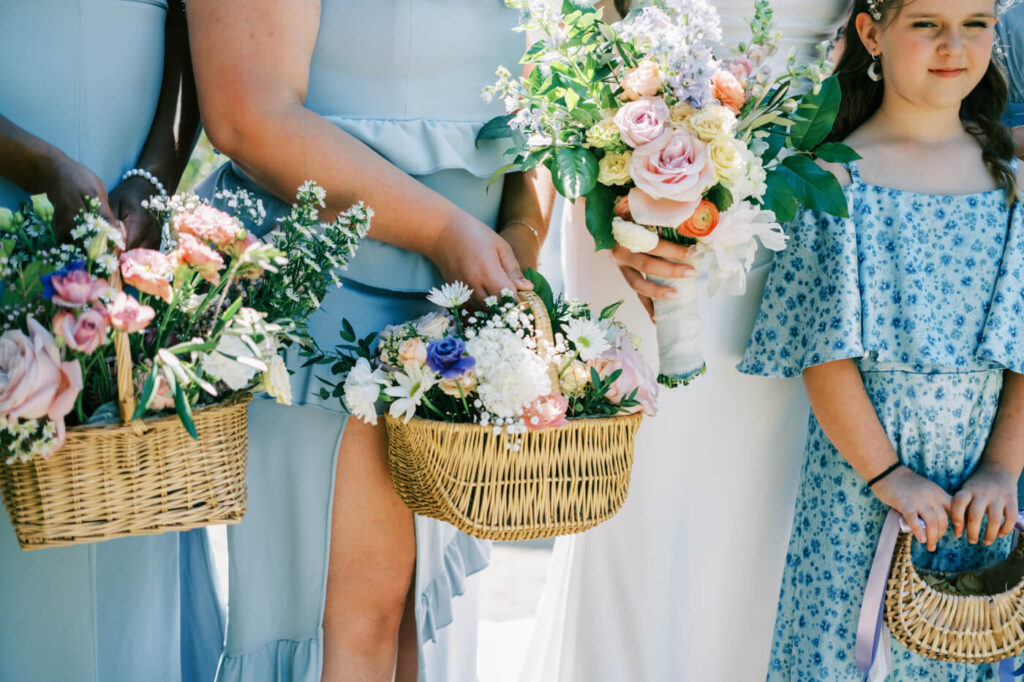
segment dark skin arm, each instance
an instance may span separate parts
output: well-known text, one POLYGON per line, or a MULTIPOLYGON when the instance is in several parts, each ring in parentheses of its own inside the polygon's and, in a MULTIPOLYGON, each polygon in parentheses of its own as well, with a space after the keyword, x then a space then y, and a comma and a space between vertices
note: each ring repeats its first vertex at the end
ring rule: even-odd
MULTIPOLYGON (((165 33, 165 50, 163 80, 154 121, 136 166, 149 171, 161 181, 168 193, 173 193, 187 164, 200 130, 200 116, 189 46, 188 33, 183 3, 179 0, 170 0, 168 9, 165 33)), ((110 192, 110 206, 114 215, 123 222, 127 233, 127 246, 157 248, 160 243, 160 226, 148 210, 142 209, 141 202, 155 193, 156 189, 147 179, 132 176, 119 184, 110 192)))

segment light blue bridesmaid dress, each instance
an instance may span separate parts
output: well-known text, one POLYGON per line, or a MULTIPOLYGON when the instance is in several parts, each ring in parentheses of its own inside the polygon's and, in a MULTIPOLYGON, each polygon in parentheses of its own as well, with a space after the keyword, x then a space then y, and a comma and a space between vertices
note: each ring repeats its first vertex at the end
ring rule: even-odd
MULTIPOLYGON (((101 543, 21 552, 5 513, 0 518, 0 680, 7 682, 202 682, 212 681, 222 644, 223 621, 213 585, 205 533, 170 534, 113 540, 101 543)), ((117 184, 122 173, 135 165, 153 119, 161 82, 166 12, 165 0, 3 0, 0 9, 0 113, 96 172, 109 189, 117 184)), ((11 183, 0 178, 0 206, 15 207, 28 196, 11 183)))
MULTIPOLYGON (((487 190, 488 179, 502 164, 503 142, 473 144, 481 123, 501 112, 500 105, 483 103, 480 88, 493 81, 497 64, 515 65, 524 47, 523 35, 512 32, 518 17, 499 0, 398 0, 372 3, 353 0, 323 0, 318 40, 312 58, 306 106, 370 146, 387 160, 491 226, 497 222, 501 191, 500 182, 487 190)), ((301 368, 301 358, 290 358, 295 407, 282 407, 269 400, 256 400, 250 409, 249 510, 243 523, 229 529, 230 569, 228 638, 218 678, 221 682, 318 681, 322 664, 322 629, 335 464, 346 417, 338 400, 321 400, 315 370, 301 368)), ((468 577, 487 566, 488 546, 438 521, 416 518, 417 567, 415 581, 415 610, 420 648, 420 679, 430 682, 459 682, 475 679, 475 615, 466 596, 468 577), (465 633, 448 626, 455 621, 465 633)), ((427 311, 424 293, 441 282, 436 268, 423 257, 368 238, 344 275, 344 288, 332 290, 310 322, 312 335, 327 348, 337 343, 341 317, 350 319, 360 336, 427 311)), ((269 211, 265 224, 249 227, 263 235, 285 207, 228 163, 202 184, 200 194, 243 188, 258 194, 269 211)))

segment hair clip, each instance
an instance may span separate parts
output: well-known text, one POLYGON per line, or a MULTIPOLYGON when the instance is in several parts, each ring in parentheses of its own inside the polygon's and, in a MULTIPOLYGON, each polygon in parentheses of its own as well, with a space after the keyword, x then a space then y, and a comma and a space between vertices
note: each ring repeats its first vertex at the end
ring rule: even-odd
POLYGON ((883 17, 881 6, 885 0, 867 0, 867 8, 869 13, 873 20, 880 21, 883 17))

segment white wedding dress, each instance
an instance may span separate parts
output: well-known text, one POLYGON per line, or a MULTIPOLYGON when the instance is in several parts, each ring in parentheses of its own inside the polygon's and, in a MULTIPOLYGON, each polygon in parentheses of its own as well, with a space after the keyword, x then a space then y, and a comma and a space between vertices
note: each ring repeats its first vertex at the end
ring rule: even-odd
MULTIPOLYGON (((749 377, 736 372, 758 309, 772 255, 762 248, 743 297, 720 294, 709 300, 701 288, 699 305, 707 373, 688 387, 662 390, 658 417, 645 421, 638 436, 629 498, 618 516, 585 534, 558 539, 521 682, 751 682, 765 679, 782 571, 790 533, 809 408, 801 381, 749 377)), ((579 206, 564 207, 562 255, 567 294, 599 307, 624 299, 618 316, 642 339, 644 356, 657 367, 656 330, 606 252, 595 253, 579 206)), ((818 43, 833 36, 846 8, 846 0, 773 0, 776 26, 787 37, 778 57, 783 62, 790 46, 809 57, 818 43)), ((753 13, 753 0, 713 1, 722 15, 724 39, 731 44, 750 37, 747 18, 753 13)))

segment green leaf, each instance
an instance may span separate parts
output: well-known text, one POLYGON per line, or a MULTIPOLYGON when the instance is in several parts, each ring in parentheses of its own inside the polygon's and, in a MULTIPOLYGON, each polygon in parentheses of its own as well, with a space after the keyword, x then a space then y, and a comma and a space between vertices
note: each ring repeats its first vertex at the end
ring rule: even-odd
POLYGON ((521 170, 521 164, 513 162, 513 163, 507 164, 497 169, 493 174, 487 184, 487 190, 489 190, 491 185, 499 180, 503 179, 506 174, 514 170, 521 170))
POLYGON ((534 291, 542 300, 547 310, 549 317, 554 317, 554 296, 552 288, 545 278, 538 271, 528 267, 524 275, 534 286, 534 291))
POLYGON ((193 420, 191 408, 185 396, 182 386, 179 384, 175 387, 174 396, 175 408, 180 420, 188 433, 194 440, 198 440, 198 434, 193 420))
POLYGON ((132 416, 132 420, 140 419, 145 413, 155 387, 157 372, 157 366, 155 362, 145 383, 134 413, 132 416))
POLYGON ((728 188, 721 184, 717 184, 708 191, 705 198, 715 204, 718 209, 723 212, 729 209, 734 202, 732 194, 728 188))
POLYGON ((827 162, 836 163, 846 163, 856 161, 863 158, 850 147, 840 142, 830 142, 821 145, 814 150, 814 155, 819 158, 827 162))
POLYGON ((598 160, 590 150, 582 147, 560 147, 549 161, 556 190, 563 196, 572 201, 581 196, 587 195, 597 184, 597 179, 599 172, 598 160))
POLYGON ((767 191, 763 200, 763 207, 774 212, 777 220, 781 223, 789 222, 795 218, 799 204, 791 188, 782 173, 774 169, 767 174, 766 181, 767 191))
POLYGON ((603 321, 612 318, 623 304, 622 300, 607 306, 602 310, 599 317, 599 321, 603 321))
POLYGON ((574 89, 566 89, 564 97, 567 109, 570 113, 575 109, 581 98, 579 94, 574 89))
POLYGON ((613 190, 606 186, 598 184, 586 195, 585 214, 586 225, 588 230, 594 238, 596 251, 615 248, 616 244, 612 230, 613 209, 617 198, 613 190))
POLYGON ((802 151, 811 151, 824 141, 834 125, 841 99, 841 90, 838 79, 834 76, 824 81, 818 93, 807 93, 801 100, 796 113, 800 119, 790 129, 791 140, 796 149, 802 151))
POLYGON ((340 332, 340 337, 345 341, 350 343, 355 342, 357 338, 353 327, 349 321, 343 318, 342 321, 342 328, 340 332))
POLYGON ((0 241, 0 256, 7 258, 13 254, 16 243, 14 239, 5 239, 0 241))
POLYGON ((509 123, 514 117, 514 113, 493 118, 484 124, 476 136, 476 145, 478 147, 481 140, 489 140, 507 138, 512 137, 514 131, 509 127, 509 123))
POLYGON ((823 169, 807 156, 795 155, 786 158, 778 170, 792 189, 795 196, 800 203, 813 210, 822 211, 841 218, 849 217, 847 201, 841 185, 833 174, 823 169))

